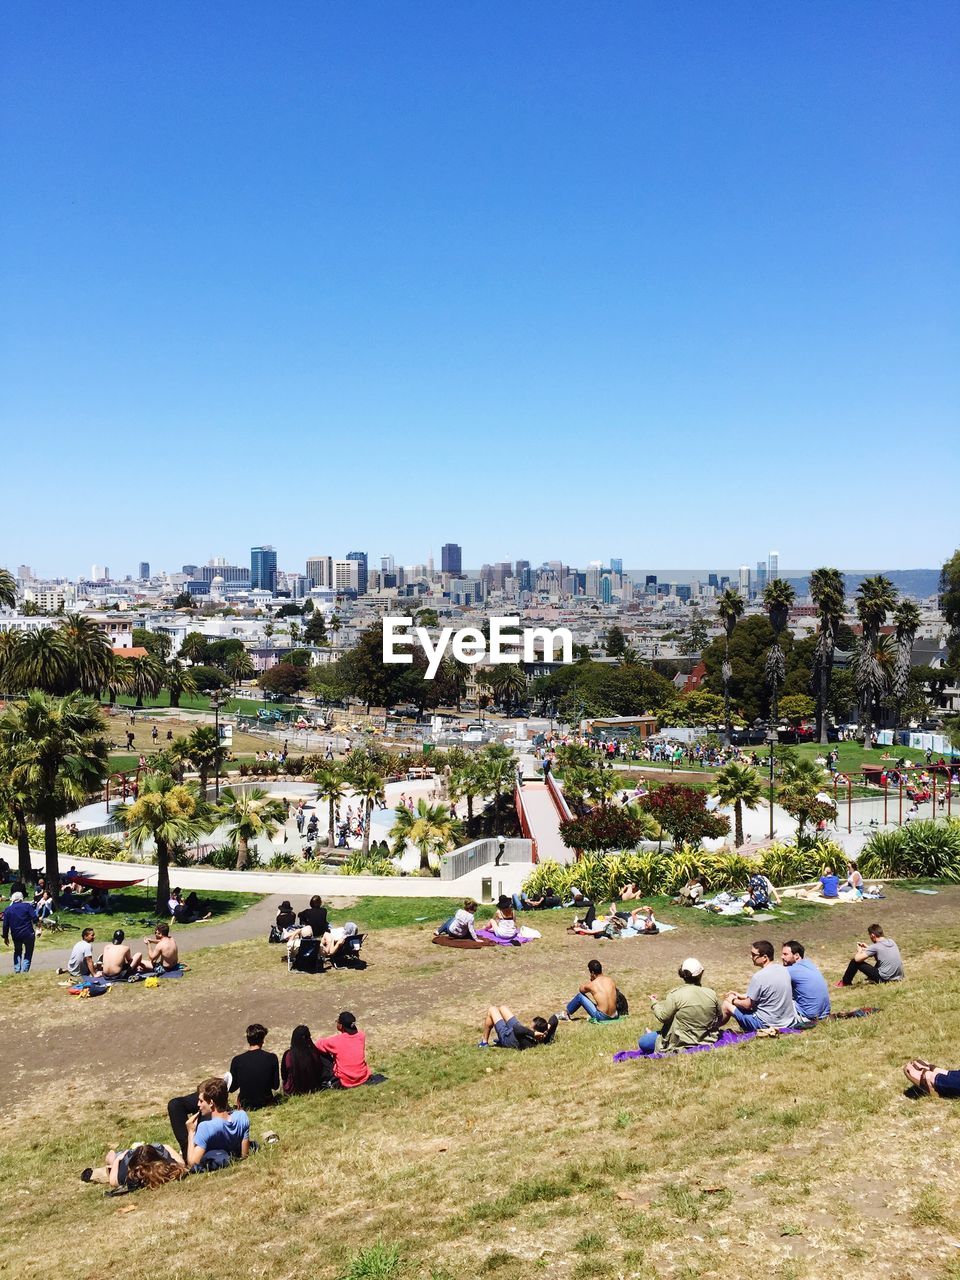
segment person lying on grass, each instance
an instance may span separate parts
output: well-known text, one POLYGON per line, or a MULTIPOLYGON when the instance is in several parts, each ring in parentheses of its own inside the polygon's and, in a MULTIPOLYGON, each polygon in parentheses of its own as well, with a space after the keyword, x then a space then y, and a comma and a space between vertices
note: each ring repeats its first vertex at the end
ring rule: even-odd
MULTIPOLYGON (((343 949, 344 945, 349 938, 354 937, 358 934, 358 926, 353 921, 346 921, 343 926, 331 928, 319 938, 321 953, 325 958, 332 959, 343 949)), ((310 927, 306 926, 304 931, 310 927)))
POLYGON ((912 1085, 931 1096, 950 1098, 960 1097, 960 1069, 941 1068, 924 1060, 918 1059, 904 1065, 903 1072, 912 1085))
POLYGON ((250 1151, 250 1126, 248 1114, 242 1110, 233 1110, 229 1107, 227 1082, 221 1077, 212 1077, 200 1084, 198 1104, 200 1110, 186 1121, 188 1142, 187 1163, 190 1168, 198 1167, 209 1152, 225 1152, 230 1158, 245 1159, 250 1151))
POLYGON ((696 957, 689 957, 681 964, 678 973, 684 985, 670 991, 662 1001, 655 993, 650 996, 652 1014, 662 1025, 659 1033, 649 1029, 639 1038, 638 1046, 643 1053, 670 1053, 691 1045, 715 1043, 727 1016, 714 989, 702 986, 703 966, 696 957))
POLYGON ((579 1009, 583 1009, 591 1020, 596 1021, 610 1020, 617 1017, 617 989, 614 981, 604 974, 601 962, 592 959, 588 964, 589 980, 579 988, 579 992, 568 1003, 558 1016, 562 1020, 569 1021, 574 1013, 579 1009))
POLYGON ((188 1172, 186 1165, 178 1152, 166 1144, 147 1144, 139 1143, 128 1149, 121 1151, 110 1150, 106 1153, 104 1165, 98 1168, 85 1168, 80 1175, 83 1181, 108 1186, 115 1189, 125 1188, 131 1191, 144 1188, 154 1189, 168 1182, 180 1179, 188 1172))
POLYGON ((548 1044, 553 1040, 558 1024, 558 1016, 552 1015, 548 1021, 541 1016, 533 1017, 531 1027, 527 1027, 520 1023, 508 1006, 490 1006, 484 1020, 482 1036, 478 1044, 479 1048, 489 1048, 491 1032, 496 1032, 495 1047, 508 1049, 523 1050, 543 1044, 548 1044))

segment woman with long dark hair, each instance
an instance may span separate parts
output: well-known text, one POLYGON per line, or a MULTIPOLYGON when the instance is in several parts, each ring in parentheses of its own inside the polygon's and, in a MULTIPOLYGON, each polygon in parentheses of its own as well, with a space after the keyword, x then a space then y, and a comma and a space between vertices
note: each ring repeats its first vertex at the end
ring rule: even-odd
POLYGON ((283 1055, 280 1066, 283 1092, 288 1095, 308 1094, 320 1090, 333 1080, 333 1063, 330 1055, 322 1053, 315 1046, 308 1027, 300 1024, 293 1030, 290 1047, 283 1055))

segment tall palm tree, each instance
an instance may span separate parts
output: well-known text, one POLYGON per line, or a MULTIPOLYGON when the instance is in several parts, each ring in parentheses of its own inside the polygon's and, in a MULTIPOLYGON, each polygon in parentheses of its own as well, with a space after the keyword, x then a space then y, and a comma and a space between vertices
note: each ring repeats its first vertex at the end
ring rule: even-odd
POLYGON ((128 664, 131 676, 131 690, 136 696, 135 708, 143 708, 145 697, 155 697, 164 686, 167 673, 163 662, 150 653, 130 659, 121 659, 128 664))
POLYGON ((723 805, 728 806, 733 805, 735 817, 735 846, 739 848, 744 843, 743 816, 744 807, 754 811, 763 800, 763 789, 759 778, 754 768, 735 762, 730 762, 716 774, 713 791, 723 805))
POLYGON ((155 845, 158 873, 155 909, 158 915, 166 914, 170 890, 169 867, 171 848, 192 843, 211 823, 195 784, 177 782, 164 771, 141 776, 136 800, 117 809, 116 816, 125 828, 134 847, 141 850, 151 839, 155 845))
POLYGON ((837 633, 843 617, 845 592, 844 580, 841 572, 835 568, 821 567, 811 573, 809 581, 810 596, 817 608, 819 620, 815 656, 817 738, 820 744, 828 743, 827 713, 832 677, 837 633))
MULTIPOLYGON (((810 758, 791 755, 783 762, 778 797, 782 806, 796 817, 798 822, 797 842, 799 846, 803 838, 803 828, 811 814, 817 812, 820 803, 833 812, 830 816, 835 816, 835 809, 826 789, 830 783, 824 768, 810 758)), ((819 809, 823 816, 828 816, 828 809, 819 809)))
POLYGON ((889 613, 897 606, 897 592, 891 581, 882 574, 864 578, 858 588, 855 607, 862 630, 855 663, 855 673, 860 701, 860 717, 865 747, 869 748, 872 716, 877 712, 879 701, 888 686, 885 682, 892 656, 887 648, 880 645, 881 630, 889 613))
POLYGON ((111 655, 111 661, 106 673, 105 688, 109 696, 109 702, 112 707, 115 703, 117 696, 129 693, 133 686, 133 673, 130 667, 129 660, 120 659, 115 655, 111 655))
POLYGON ((461 836, 460 825, 453 816, 448 806, 442 803, 432 804, 420 797, 413 812, 403 808, 398 810, 396 820, 389 834, 394 843, 394 855, 402 853, 407 842, 417 847, 420 854, 420 870, 430 872, 430 856, 440 856, 452 847, 461 836))
POLYGON ((107 769, 107 747, 103 734, 103 719, 99 708, 94 701, 76 692, 57 699, 34 689, 24 699, 9 706, 0 720, 0 747, 14 760, 9 780, 29 799, 29 811, 40 819, 44 828, 45 864, 47 882, 56 897, 59 884, 59 871, 56 820, 84 804, 90 794, 99 788, 107 769))
POLYGON ((225 759, 226 752, 218 737, 216 728, 211 725, 200 725, 187 738, 187 749, 191 760, 199 775, 201 794, 205 797, 210 773, 215 772, 225 759))
POLYGON ((106 686, 114 655, 107 637, 94 620, 81 614, 71 614, 59 625, 69 650, 71 670, 70 675, 73 686, 84 694, 99 697, 101 692, 106 686))
POLYGON ((14 608, 16 604, 17 592, 16 583, 14 578, 8 570, 4 568, 0 568, 0 607, 14 608))
POLYGON ((730 684, 732 676, 732 668, 730 662, 730 642, 739 619, 744 611, 745 603, 739 592, 732 588, 726 588, 718 600, 718 614, 724 626, 725 634, 725 654, 722 669, 724 692, 724 716, 726 745, 730 746, 732 731, 730 701, 730 684))
POLYGON ((254 666, 247 651, 243 649, 230 654, 226 663, 226 669, 236 686, 240 685, 244 679, 250 679, 255 673, 254 666))
POLYGON ((440 675, 445 693, 459 710, 468 685, 469 669, 468 665, 457 659, 447 656, 441 661, 440 675))
POLYGON ((2 630, 0 634, 0 695, 14 691, 17 687, 13 664, 16 651, 18 647, 21 633, 11 630, 2 630))
POLYGON ((465 798, 467 802, 467 826, 472 825, 474 817, 473 806, 475 799, 487 793, 486 781, 479 758, 471 756, 452 769, 450 784, 450 794, 455 801, 465 798))
POLYGON ((179 659, 175 658, 164 665, 164 684, 169 693, 170 704, 171 708, 179 708, 181 696, 191 696, 197 693, 197 685, 195 680, 179 659))
POLYGON ((265 788, 255 787, 243 793, 239 793, 232 788, 228 787, 223 790, 216 814, 219 820, 228 824, 227 838, 230 846, 236 850, 236 871, 244 870, 248 862, 250 842, 261 837, 271 839, 282 826, 285 818, 285 810, 282 801, 271 797, 265 788))
POLYGON ((778 578, 766 584, 763 595, 763 603, 774 631, 774 642, 767 654, 765 665, 765 678, 771 690, 771 729, 775 732, 778 719, 779 689, 785 680, 786 664, 780 641, 787 624, 789 610, 795 599, 795 590, 787 580, 778 578))
POLYGON ((349 764, 347 772, 347 782, 354 793, 363 803, 364 807, 362 851, 365 856, 369 851, 371 817, 373 805, 384 798, 384 777, 369 761, 359 759, 349 764))
POLYGON ((527 690, 527 678, 521 666, 513 663, 496 665, 491 680, 491 685, 501 706, 510 714, 523 699, 527 690))
POLYGON ((32 875, 32 867, 28 826, 28 814, 30 810, 31 798, 29 790, 22 781, 16 779, 14 773, 16 755, 12 750, 0 747, 0 810, 7 814, 14 830, 18 852, 18 876, 24 884, 28 883, 32 875))
POLYGON ((902 717, 902 707, 907 691, 912 659, 913 644, 921 621, 921 615, 918 606, 911 600, 901 599, 895 607, 894 614, 896 651, 891 686, 891 694, 895 704, 896 721, 898 726, 902 717))
POLYGON ((333 849, 335 845, 335 810, 346 790, 346 784, 341 767, 333 763, 328 763, 316 769, 312 777, 317 788, 317 800, 328 804, 328 848, 333 849))
POLYGON ((72 658, 70 648, 62 627, 50 626, 21 634, 8 663, 8 673, 15 688, 23 691, 36 689, 49 693, 68 692, 72 658))
POLYGON ((507 748, 501 748, 495 744, 488 747, 479 758, 481 773, 487 793, 492 793, 494 798, 494 825, 496 834, 500 832, 502 820, 503 797, 514 789, 515 781, 515 771, 513 755, 507 748))

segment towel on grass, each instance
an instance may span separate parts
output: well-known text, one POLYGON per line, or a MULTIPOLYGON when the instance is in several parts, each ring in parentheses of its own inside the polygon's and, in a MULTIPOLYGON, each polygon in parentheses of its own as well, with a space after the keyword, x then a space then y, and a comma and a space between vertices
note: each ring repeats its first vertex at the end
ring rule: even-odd
POLYGON ((497 945, 518 945, 531 940, 518 934, 513 938, 504 938, 499 936, 490 929, 476 929, 477 938, 491 942, 497 945))
POLYGON ((491 946, 495 944, 485 939, 461 938, 455 938, 448 935, 434 935, 431 940, 433 944, 443 946, 464 949, 478 949, 491 946))

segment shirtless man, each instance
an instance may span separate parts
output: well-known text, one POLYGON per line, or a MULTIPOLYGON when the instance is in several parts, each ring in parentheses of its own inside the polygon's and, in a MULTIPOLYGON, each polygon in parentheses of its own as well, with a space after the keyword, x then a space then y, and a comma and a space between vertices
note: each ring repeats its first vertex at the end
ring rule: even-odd
POLYGON ((571 1016, 579 1009, 584 1009, 591 1020, 598 1021, 616 1019, 617 989, 613 980, 603 974, 602 965, 598 960, 591 960, 588 965, 590 980, 579 988, 579 993, 570 1000, 565 1009, 559 1013, 558 1017, 563 1020, 571 1021, 571 1016))
POLYGON ((142 953, 132 954, 129 946, 125 941, 125 935, 123 930, 118 930, 114 933, 112 942, 105 945, 101 962, 101 972, 104 977, 126 977, 130 974, 137 972, 141 965, 142 953))
POLYGON ((170 933, 169 925, 162 922, 157 924, 154 938, 144 938, 148 953, 146 961, 141 957, 139 967, 142 972, 160 971, 168 972, 178 967, 179 961, 177 945, 170 933))

